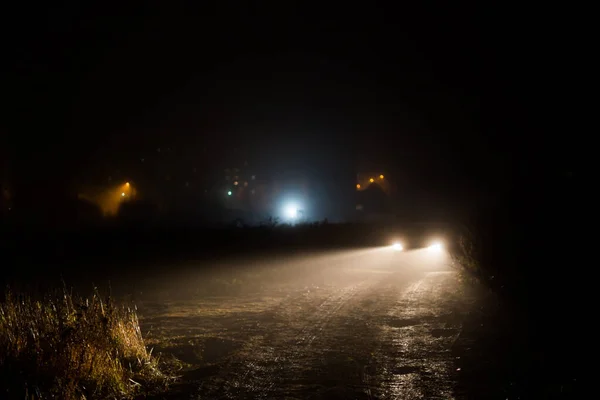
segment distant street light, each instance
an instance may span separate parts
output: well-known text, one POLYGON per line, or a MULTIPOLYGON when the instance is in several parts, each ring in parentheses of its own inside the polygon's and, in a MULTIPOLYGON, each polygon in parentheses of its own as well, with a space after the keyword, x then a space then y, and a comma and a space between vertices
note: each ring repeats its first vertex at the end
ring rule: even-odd
POLYGON ((356 188, 359 189, 361 188, 361 185, 360 184, 356 184, 356 188))
POLYGON ((227 193, 229 197, 230 196, 232 195, 232 191, 228 191, 227 193))
POLYGON ((380 179, 384 179, 384 175, 380 175, 379 177, 380 179))
POLYGON ((285 212, 286 217, 290 219, 294 219, 296 218, 298 214, 298 210, 297 209, 294 205, 289 205, 291 206, 286 207, 285 212))
POLYGON ((370 178, 369 180, 372 184, 374 182, 374 178, 370 178))
POLYGON ((121 194, 122 197, 125 197, 125 193, 123 191, 121 194))

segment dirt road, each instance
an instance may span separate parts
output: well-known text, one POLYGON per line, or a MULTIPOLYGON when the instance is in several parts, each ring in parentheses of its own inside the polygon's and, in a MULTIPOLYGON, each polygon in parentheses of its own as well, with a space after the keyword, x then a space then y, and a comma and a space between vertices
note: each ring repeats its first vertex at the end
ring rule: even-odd
POLYGON ((144 288, 135 288, 144 331, 157 352, 173 354, 185 364, 180 381, 165 398, 322 399, 456 399, 455 387, 460 371, 453 349, 470 306, 457 273, 449 266, 450 261, 445 254, 421 250, 395 252, 388 248, 309 254, 300 253, 268 260, 257 259, 220 266, 211 272, 195 273, 193 266, 173 276, 165 275, 145 283, 144 288))

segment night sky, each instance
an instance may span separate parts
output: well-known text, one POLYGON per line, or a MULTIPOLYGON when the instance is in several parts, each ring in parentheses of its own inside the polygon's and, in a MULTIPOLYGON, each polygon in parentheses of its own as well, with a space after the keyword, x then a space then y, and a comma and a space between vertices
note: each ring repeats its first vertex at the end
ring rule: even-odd
POLYGON ((172 2, 113 4, 106 2, 17 9, 8 23, 2 81, 8 100, 2 127, 10 174, 15 186, 45 188, 56 192, 105 174, 106 168, 135 169, 140 158, 152 157, 158 147, 179 149, 178 161, 201 159, 201 165, 217 165, 232 147, 247 153, 254 163, 272 171, 299 170, 326 182, 353 189, 356 170, 361 165, 379 165, 409 188, 453 204, 476 195, 502 192, 524 165, 541 134, 532 103, 546 95, 540 84, 545 78, 538 56, 547 49, 533 28, 525 10, 483 8, 467 3, 393 6, 341 3, 309 8, 301 2, 269 2, 260 7, 248 3, 220 1, 217 6, 181 7, 172 2))

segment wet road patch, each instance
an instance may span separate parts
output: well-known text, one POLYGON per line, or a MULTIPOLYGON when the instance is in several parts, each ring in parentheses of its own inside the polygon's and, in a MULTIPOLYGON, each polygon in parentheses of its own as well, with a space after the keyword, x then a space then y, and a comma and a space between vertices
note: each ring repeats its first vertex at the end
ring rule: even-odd
POLYGON ((431 330, 431 335, 436 338, 445 338, 454 336, 458 334, 460 330, 448 328, 446 329, 442 328, 444 329, 435 329, 431 330))
POLYGON ((404 375, 409 374, 418 373, 422 370, 421 369, 420 367, 412 366, 400 366, 392 369, 392 373, 396 375, 404 375))
POLYGON ((415 319, 407 318, 409 319, 397 318, 390 318, 386 323, 387 326, 395 328, 401 328, 413 326, 422 324, 424 322, 420 319, 415 319))

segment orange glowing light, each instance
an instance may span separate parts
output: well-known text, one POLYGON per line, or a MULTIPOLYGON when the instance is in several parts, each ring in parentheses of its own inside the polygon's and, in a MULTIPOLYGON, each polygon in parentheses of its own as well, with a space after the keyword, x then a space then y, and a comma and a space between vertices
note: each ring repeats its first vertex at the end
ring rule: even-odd
POLYGON ((356 184, 356 188, 359 189, 361 188, 361 185, 360 184, 356 184))
POLYGON ((369 180, 372 184, 374 182, 374 178, 370 178, 369 180))
POLYGON ((380 179, 384 179, 384 175, 380 175, 379 177, 380 179))

